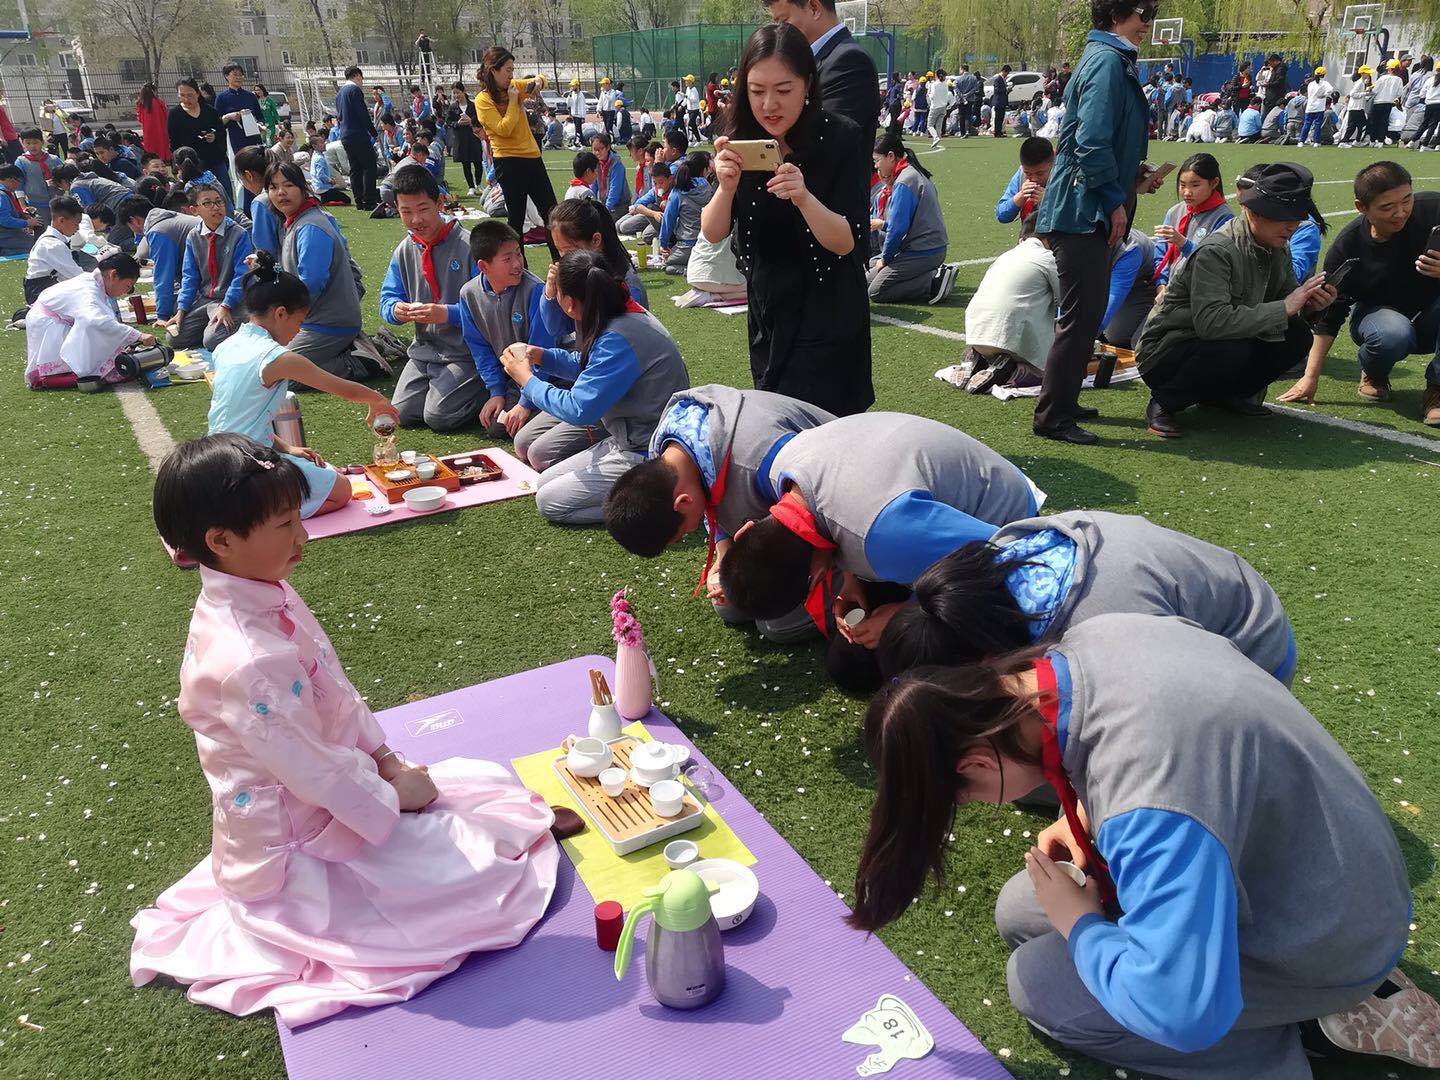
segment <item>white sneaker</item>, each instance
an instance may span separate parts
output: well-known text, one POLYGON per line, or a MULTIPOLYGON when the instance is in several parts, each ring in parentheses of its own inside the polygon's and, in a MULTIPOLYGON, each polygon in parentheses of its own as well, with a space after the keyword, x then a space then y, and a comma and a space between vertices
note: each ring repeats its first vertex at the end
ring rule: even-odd
POLYGON ((474 187, 470 187, 467 191, 467 195, 470 197, 475 197, 478 193, 474 187))

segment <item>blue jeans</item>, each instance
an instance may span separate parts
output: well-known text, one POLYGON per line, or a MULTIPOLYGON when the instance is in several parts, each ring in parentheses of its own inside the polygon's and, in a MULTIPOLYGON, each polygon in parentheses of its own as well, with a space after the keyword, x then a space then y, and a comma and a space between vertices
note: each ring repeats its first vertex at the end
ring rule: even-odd
MULTIPOLYGON (((1359 347, 1358 358, 1361 369, 1374 382, 1388 383, 1391 371, 1399 361, 1410 355, 1420 353, 1434 353, 1440 345, 1440 299, 1418 314, 1413 320, 1390 308, 1360 304, 1356 304, 1350 319, 1351 337, 1359 347)), ((1440 386, 1440 352, 1429 361, 1425 373, 1427 384, 1440 386)))
POLYGON ((1324 112, 1306 113, 1303 124, 1299 141, 1303 144, 1309 140, 1312 129, 1314 133, 1314 139, 1318 143, 1320 139, 1323 124, 1324 112))

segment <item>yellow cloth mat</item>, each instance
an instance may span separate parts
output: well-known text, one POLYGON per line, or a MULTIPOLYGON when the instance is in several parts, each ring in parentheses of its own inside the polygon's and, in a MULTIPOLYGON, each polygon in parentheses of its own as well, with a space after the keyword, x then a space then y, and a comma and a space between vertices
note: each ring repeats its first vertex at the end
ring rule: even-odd
MULTIPOLYGON (((550 805, 565 805, 577 811, 587 826, 582 833, 561 842, 596 904, 606 900, 617 900, 628 913, 643 897, 643 890, 657 883, 669 870, 663 856, 664 843, 657 843, 622 856, 616 853, 557 775, 552 763, 563 754, 558 745, 511 761, 521 783, 544 798, 550 805)), ((706 805, 704 823, 674 839, 694 840, 700 851, 700 858, 727 858, 748 866, 757 861, 712 806, 706 805)), ((643 741, 654 741, 641 722, 626 726, 622 732, 643 741)))

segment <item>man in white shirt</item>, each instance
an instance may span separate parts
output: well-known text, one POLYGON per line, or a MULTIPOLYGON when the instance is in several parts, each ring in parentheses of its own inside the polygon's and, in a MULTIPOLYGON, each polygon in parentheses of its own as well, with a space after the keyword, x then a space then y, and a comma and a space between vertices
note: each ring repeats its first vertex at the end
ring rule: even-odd
POLYGON ((699 143, 702 139, 699 128, 701 95, 696 83, 695 76, 686 74, 685 79, 685 87, 684 94, 686 113, 686 123, 693 143, 699 143))
POLYGON ((1404 92, 1404 84, 1395 72, 1399 67, 1399 61, 1391 58, 1386 65, 1386 72, 1376 80, 1369 124, 1369 136, 1376 145, 1384 145, 1389 137, 1389 126, 1390 115, 1404 92))
POLYGON ((1317 147, 1320 143, 1320 133, 1329 98, 1334 88, 1325 78, 1327 68, 1320 66, 1314 70, 1314 76, 1308 84, 1305 91, 1306 99, 1304 123, 1302 127, 1299 143, 1304 146, 1307 142, 1317 147), (1313 142, 1311 135, 1313 129, 1313 142))
POLYGON ((49 286, 84 274, 88 271, 77 263, 70 240, 79 232, 83 211, 78 201, 68 197, 60 197, 51 201, 51 224, 39 236, 29 253, 23 290, 26 303, 31 304, 49 286))
POLYGON ((570 92, 567 101, 571 116, 575 122, 577 134, 582 133, 588 110, 586 99, 578 79, 572 79, 570 83, 570 92))
POLYGON ((928 118, 929 132, 933 137, 932 148, 939 148, 941 140, 945 132, 945 124, 954 98, 943 68, 937 72, 937 79, 927 85, 929 112, 928 118))
POLYGON ((616 100, 618 95, 612 86, 611 80, 607 77, 601 80, 600 89, 598 97, 598 108, 603 126, 607 134, 614 135, 614 128, 616 117, 616 100))

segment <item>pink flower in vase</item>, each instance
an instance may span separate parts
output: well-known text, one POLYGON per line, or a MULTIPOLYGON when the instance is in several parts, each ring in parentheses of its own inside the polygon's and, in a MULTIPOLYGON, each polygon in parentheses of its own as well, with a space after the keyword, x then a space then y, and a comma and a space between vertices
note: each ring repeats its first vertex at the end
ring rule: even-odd
POLYGON ((634 647, 643 647, 644 640, 640 625, 633 615, 622 611, 615 614, 613 621, 613 631, 612 635, 617 644, 634 647))
POLYGON ((629 613, 631 609, 626 596, 626 590, 623 589, 616 592, 612 598, 610 605, 612 613, 618 614, 622 612, 629 613))

